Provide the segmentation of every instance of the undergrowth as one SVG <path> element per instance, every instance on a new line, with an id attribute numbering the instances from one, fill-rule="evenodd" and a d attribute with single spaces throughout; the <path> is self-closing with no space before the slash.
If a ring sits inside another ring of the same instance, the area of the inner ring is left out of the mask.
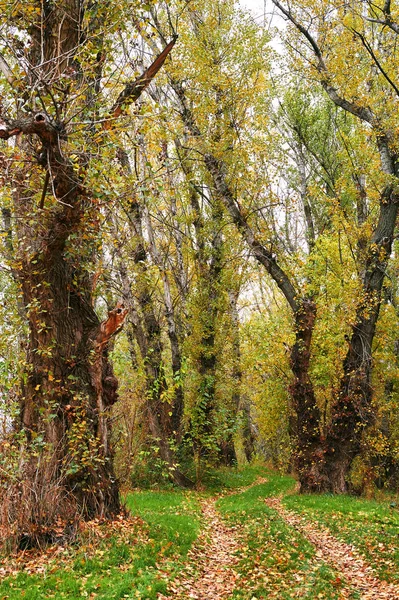
<path id="1" fill-rule="evenodd" d="M 197 535 L 199 527 L 198 507 L 193 497 L 179 491 L 169 492 L 137 492 L 127 495 L 126 502 L 131 512 L 136 518 L 121 524 L 120 528 L 105 524 L 95 526 L 88 532 L 83 532 L 76 547 L 50 549 L 43 554 L 26 553 L 10 559 L 2 567 L 15 571 L 0 582 L 0 598 L 10 600 L 41 600 L 45 598 L 68 599 L 95 598 L 99 600 L 120 599 L 124 598 L 156 600 L 158 592 L 166 592 L 166 583 L 161 570 L 163 564 L 169 561 L 177 569 Z M 173 576 L 172 570 L 168 568 L 168 576 Z"/>

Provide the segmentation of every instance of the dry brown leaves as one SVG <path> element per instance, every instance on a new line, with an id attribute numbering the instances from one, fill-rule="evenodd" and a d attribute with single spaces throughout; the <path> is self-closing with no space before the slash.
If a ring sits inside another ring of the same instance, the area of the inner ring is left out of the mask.
<path id="1" fill-rule="evenodd" d="M 81 522 L 79 525 L 78 546 L 70 547 L 62 545 L 52 545 L 42 549 L 25 550 L 6 557 L 0 564 L 0 577 L 14 575 L 22 571 L 28 574 L 48 574 L 63 568 L 71 568 L 79 552 L 84 552 L 85 557 L 89 558 L 104 551 L 99 547 L 99 540 L 105 540 L 117 535 L 119 540 L 131 543 L 146 541 L 146 527 L 141 518 L 119 515 L 112 521 L 103 520 L 99 519 L 87 522 Z"/>
<path id="2" fill-rule="evenodd" d="M 168 596 L 158 594 L 158 600 L 165 600 L 171 596 L 176 600 L 222 600 L 230 597 L 240 576 L 233 567 L 239 562 L 238 552 L 240 544 L 237 538 L 237 528 L 229 527 L 224 524 L 215 508 L 216 498 L 201 501 L 201 508 L 205 523 L 198 539 L 188 554 L 188 562 L 180 576 L 168 585 Z M 249 488 L 268 482 L 267 478 L 259 477 L 251 485 L 235 489 L 231 494 L 241 493 Z"/>
<path id="3" fill-rule="evenodd" d="M 235 554 L 239 548 L 239 544 L 235 536 L 235 529 L 227 526 L 223 523 L 215 508 L 215 499 L 201 501 L 201 508 L 205 523 L 203 530 L 195 545 L 188 553 L 189 564 L 181 575 L 170 584 L 168 591 L 175 600 L 219 600 L 230 597 L 235 587 L 239 576 L 233 566 L 238 562 L 238 558 Z M 163 600 L 167 597 L 159 593 L 158 599 Z"/>
<path id="4" fill-rule="evenodd" d="M 282 505 L 279 498 L 269 498 L 265 500 L 267 505 L 277 511 L 282 518 L 311 542 L 316 547 L 316 557 L 320 560 L 328 563 L 338 570 L 343 579 L 360 592 L 362 600 L 399 600 L 399 591 L 398 587 L 378 579 L 370 565 L 360 555 L 353 546 L 340 541 L 333 537 L 326 528 L 307 521 L 302 517 L 293 512 L 286 510 Z"/>

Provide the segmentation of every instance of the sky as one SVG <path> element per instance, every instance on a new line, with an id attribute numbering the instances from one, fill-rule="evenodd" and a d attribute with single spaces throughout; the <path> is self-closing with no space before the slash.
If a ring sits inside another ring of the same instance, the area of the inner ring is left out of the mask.
<path id="1" fill-rule="evenodd" d="M 275 27 L 280 30 L 284 30 L 286 26 L 285 22 L 278 10 L 273 3 L 272 0 L 238 0 L 240 5 L 245 9 L 249 9 L 257 23 L 260 25 L 265 24 L 267 28 L 271 26 Z M 276 50 L 281 53 L 282 49 L 281 41 L 277 38 L 274 38 L 271 43 L 271 46 Z"/>
<path id="2" fill-rule="evenodd" d="M 249 9 L 253 14 L 255 19 L 260 23 L 264 20 L 269 21 L 272 17 L 272 24 L 277 26 L 279 18 L 281 23 L 281 17 L 276 17 L 277 10 L 271 0 L 239 0 L 239 3 L 244 7 Z"/>

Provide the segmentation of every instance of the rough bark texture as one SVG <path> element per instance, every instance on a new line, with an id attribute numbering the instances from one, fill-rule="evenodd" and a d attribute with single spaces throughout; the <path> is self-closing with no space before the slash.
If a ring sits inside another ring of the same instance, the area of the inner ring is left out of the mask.
<path id="1" fill-rule="evenodd" d="M 344 370 L 326 437 L 325 470 L 331 491 L 341 493 L 348 491 L 348 476 L 353 459 L 361 450 L 363 430 L 374 422 L 375 417 L 371 402 L 372 398 L 371 376 L 372 366 L 372 346 L 381 303 L 381 293 L 387 265 L 391 251 L 398 210 L 398 198 L 390 187 L 385 192 L 381 201 L 379 221 L 367 249 L 367 256 L 363 276 L 363 300 L 356 311 L 357 318 L 348 343 L 348 349 L 344 362 Z"/>
<path id="2" fill-rule="evenodd" d="M 305 298 L 295 315 L 295 342 L 291 349 L 290 356 L 290 365 L 295 378 L 289 388 L 295 413 L 296 446 L 294 460 L 302 492 L 316 492 L 321 490 L 325 484 L 323 472 L 324 453 L 320 440 L 320 415 L 309 373 L 309 367 L 311 352 L 310 348 L 316 313 L 316 305 L 310 300 Z"/>
<path id="3" fill-rule="evenodd" d="M 98 82 L 101 75 L 101 56 L 94 52 L 92 69 L 86 77 L 80 64 L 80 51 L 89 37 L 83 27 L 85 4 L 82 0 L 64 0 L 58 3 L 42 2 L 25 25 L 30 45 L 20 80 L 13 82 L 20 96 L 14 114 L 0 113 L 0 138 L 4 140 L 17 136 L 11 175 L 12 179 L 15 261 L 13 272 L 20 285 L 29 332 L 26 366 L 21 399 L 20 424 L 22 442 L 20 469 L 20 480 L 10 501 L 9 521 L 18 522 L 24 537 L 24 547 L 50 538 L 57 520 L 111 516 L 120 510 L 118 487 L 113 471 L 112 452 L 109 443 L 109 409 L 117 399 L 117 385 L 108 356 L 108 341 L 122 326 L 127 311 L 119 304 L 101 324 L 93 308 L 92 282 L 84 263 L 93 259 L 93 243 L 98 225 L 98 207 L 83 184 L 82 175 L 68 155 L 67 126 L 61 119 L 65 106 L 71 86 L 76 86 L 78 99 L 83 88 L 88 99 L 99 91 Z M 173 45 L 173 41 L 139 80 L 127 83 L 124 93 L 113 108 L 112 116 L 117 117 L 124 107 L 136 99 L 158 70 Z M 101 47 L 104 32 L 94 28 L 103 26 L 100 18 L 92 22 L 87 14 L 86 26 L 97 35 Z M 94 122 L 97 116 L 90 101 L 75 110 Z M 90 156 L 84 151 L 85 168 Z M 3 61 L 0 65 L 3 75 L 6 68 Z"/>
<path id="4" fill-rule="evenodd" d="M 325 490 L 340 493 L 347 491 L 350 468 L 354 457 L 361 451 L 362 431 L 373 422 L 375 417 L 371 403 L 372 391 L 370 380 L 372 368 L 372 346 L 380 308 L 382 287 L 386 269 L 391 252 L 399 205 L 396 189 L 398 174 L 397 136 L 387 125 L 383 125 L 384 109 L 381 104 L 381 117 L 376 112 L 379 108 L 372 109 L 373 104 L 365 106 L 356 100 L 347 100 L 333 84 L 325 58 L 315 35 L 311 31 L 311 24 L 307 28 L 294 13 L 291 6 L 282 4 L 279 0 L 271 0 L 294 26 L 308 45 L 316 60 L 315 71 L 324 90 L 334 104 L 369 125 L 374 133 L 381 163 L 381 170 L 391 179 L 381 196 L 377 226 L 369 240 L 362 236 L 358 243 L 358 255 L 365 268 L 361 276 L 363 297 L 356 311 L 356 319 L 349 341 L 348 350 L 343 364 L 344 372 L 332 411 L 331 422 L 327 430 L 325 440 Z M 357 206 L 359 225 L 365 220 L 365 181 L 361 178 L 357 178 L 358 193 Z M 382 12 L 385 17 L 379 23 L 396 31 L 390 13 L 390 2 L 386 2 Z M 374 68 L 382 69 L 378 59 L 362 34 L 358 34 L 372 61 Z M 384 78 L 397 94 L 397 88 L 385 71 Z M 381 38 L 379 50 L 388 53 L 390 45 L 384 46 Z M 387 98 L 391 92 L 391 88 L 387 87 Z"/>

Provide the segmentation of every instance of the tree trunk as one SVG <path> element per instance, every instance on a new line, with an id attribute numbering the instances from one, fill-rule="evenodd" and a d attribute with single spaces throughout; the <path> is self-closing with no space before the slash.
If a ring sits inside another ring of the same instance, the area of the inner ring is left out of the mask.
<path id="1" fill-rule="evenodd" d="M 109 516 L 120 510 L 118 491 L 112 465 L 112 452 L 109 445 L 108 408 L 115 403 L 117 383 L 107 356 L 107 340 L 118 329 L 126 313 L 123 309 L 117 308 L 115 314 L 119 322 L 115 331 L 109 330 L 104 338 L 102 332 L 108 321 L 100 324 L 94 311 L 82 292 L 73 286 L 71 270 L 62 258 L 58 256 L 58 260 L 32 269 L 26 263 L 21 274 L 24 303 L 29 309 L 30 338 L 27 358 L 29 373 L 23 388 L 21 407 L 21 427 L 31 448 L 37 448 L 38 439 L 42 441 L 46 467 L 41 470 L 44 485 L 48 485 L 56 479 L 72 495 L 82 517 Z M 29 464 L 29 473 L 35 473 L 42 456 L 37 461 L 33 452 Z M 24 483 L 29 487 L 33 483 L 28 479 Z"/>
<path id="2" fill-rule="evenodd" d="M 334 104 L 370 126 L 375 136 L 381 163 L 381 169 L 388 177 L 389 182 L 381 195 L 378 222 L 371 238 L 367 239 L 362 235 L 358 241 L 357 253 L 359 257 L 365 256 L 362 278 L 363 298 L 357 309 L 355 325 L 353 326 L 348 349 L 343 365 L 344 369 L 330 423 L 325 436 L 325 458 L 326 490 L 341 493 L 348 490 L 348 476 L 353 459 L 360 451 L 362 440 L 362 430 L 373 422 L 375 416 L 371 405 L 372 391 L 370 380 L 372 365 L 372 346 L 380 307 L 382 286 L 391 251 L 399 204 L 399 200 L 396 188 L 399 173 L 397 147 L 397 134 L 386 124 L 382 124 L 385 115 L 384 102 L 380 103 L 380 114 L 374 112 L 377 104 L 363 105 L 361 100 L 355 100 L 341 96 L 341 90 L 334 86 L 323 51 L 311 29 L 298 20 L 290 6 L 285 7 L 279 0 L 271 0 L 294 26 L 309 45 L 315 58 L 315 69 L 320 79 L 320 84 Z M 357 177 L 358 195 L 357 202 L 358 224 L 362 224 L 366 216 L 365 191 L 365 180 Z M 381 67 L 371 48 L 367 46 L 364 37 L 360 37 L 376 67 Z M 391 24 L 390 13 L 390 1 L 386 5 L 387 26 Z M 379 50 L 388 51 L 389 43 L 387 47 L 381 46 Z"/>
<path id="3" fill-rule="evenodd" d="M 51 537 L 55 522 L 100 516 L 108 517 L 120 511 L 118 488 L 112 466 L 112 451 L 109 445 L 108 409 L 116 400 L 117 383 L 107 356 L 108 338 L 119 329 L 126 313 L 122 307 L 107 323 L 100 324 L 92 306 L 91 283 L 84 270 L 79 270 L 74 253 L 68 243 L 69 235 L 79 240 L 84 227 L 84 201 L 80 191 L 80 183 L 72 165 L 62 152 L 62 141 L 57 130 L 43 111 L 28 119 L 3 122 L 1 136 L 6 138 L 16 133 L 25 134 L 27 140 L 35 133 L 43 143 L 55 201 L 37 219 L 31 219 L 37 197 L 33 190 L 38 172 L 24 168 L 15 176 L 13 196 L 17 239 L 16 261 L 13 272 L 21 287 L 23 304 L 29 328 L 26 363 L 27 367 L 22 387 L 20 415 L 20 430 L 23 435 L 25 452 L 21 454 L 20 484 L 14 494 L 10 518 L 18 520 L 24 532 L 24 545 L 33 545 Z M 19 151 L 28 154 L 31 142 L 22 141 Z"/>
<path id="4" fill-rule="evenodd" d="M 310 299 L 304 299 L 295 315 L 295 342 L 290 351 L 290 365 L 295 378 L 289 388 L 295 413 L 295 430 L 296 444 L 294 462 L 301 487 L 301 491 L 308 493 L 320 491 L 324 486 L 323 463 L 324 457 L 323 450 L 320 440 L 320 413 L 309 374 L 310 350 L 312 336 L 316 314 L 316 306 Z"/>
<path id="5" fill-rule="evenodd" d="M 0 69 L 16 91 L 17 105 L 15 116 L 5 115 L 0 106 L 0 138 L 6 140 L 17 135 L 12 165 L 10 186 L 13 195 L 16 242 L 14 274 L 20 284 L 29 333 L 26 367 L 23 379 L 18 441 L 21 453 L 19 483 L 10 487 L 8 494 L 9 506 L 8 522 L 15 522 L 24 534 L 24 546 L 53 539 L 55 525 L 80 518 L 109 517 L 120 511 L 118 487 L 113 471 L 108 411 L 117 398 L 117 383 L 107 356 L 108 341 L 122 326 L 127 311 L 120 304 L 101 324 L 93 308 L 92 282 L 87 268 L 94 255 L 95 241 L 98 230 L 98 205 L 83 182 L 84 170 L 88 168 L 91 139 L 67 141 L 71 121 L 78 115 L 91 123 L 90 134 L 96 129 L 97 114 L 92 101 L 102 72 L 105 10 L 94 17 L 85 13 L 84 3 L 76 0 L 63 0 L 57 3 L 47 2 L 39 4 L 24 23 L 25 13 L 18 14 L 18 28 L 29 41 L 27 53 L 18 65 L 20 47 L 10 53 L 14 70 L 2 59 Z M 128 82 L 111 109 L 110 115 L 114 120 L 140 95 L 163 63 L 174 42 L 170 43 L 151 66 L 138 80 Z M 82 47 L 90 41 L 93 64 L 89 65 Z M 77 149 L 82 159 L 80 167 L 68 157 Z"/>
<path id="6" fill-rule="evenodd" d="M 156 315 L 156 311 L 153 302 L 153 294 L 148 282 L 148 259 L 143 230 L 143 209 L 137 198 L 132 198 L 129 207 L 130 221 L 134 238 L 133 258 L 138 274 L 135 293 L 140 311 L 136 313 L 136 322 L 132 322 L 135 335 L 144 363 L 147 390 L 146 407 L 150 432 L 159 449 L 159 453 L 167 468 L 170 479 L 180 486 L 187 487 L 192 487 L 193 483 L 179 468 L 175 449 L 180 441 L 181 429 L 181 422 L 183 410 L 181 397 L 177 396 L 170 402 L 166 399 L 168 386 L 165 374 L 163 360 L 163 349 L 161 325 Z M 130 306 L 134 305 L 130 282 L 127 276 L 126 268 L 121 263 L 120 272 L 125 296 Z"/>
<path id="7" fill-rule="evenodd" d="M 182 437 L 182 423 L 184 408 L 184 397 L 183 386 L 181 381 L 182 361 L 180 342 L 178 337 L 174 306 L 172 298 L 170 283 L 162 257 L 157 247 L 150 217 L 147 209 L 146 212 L 146 222 L 150 245 L 150 252 L 153 260 L 159 270 L 163 284 L 163 298 L 165 309 L 165 315 L 167 323 L 167 329 L 171 352 L 171 361 L 172 373 L 175 384 L 173 392 L 173 397 L 171 423 L 175 443 L 180 444 Z"/>
<path id="8" fill-rule="evenodd" d="M 366 427 L 373 423 L 375 417 L 372 405 L 371 373 L 372 369 L 372 346 L 381 303 L 381 293 L 387 265 L 391 251 L 398 210 L 398 200 L 393 190 L 389 187 L 384 193 L 380 208 L 379 222 L 369 245 L 363 278 L 363 300 L 358 307 L 351 337 L 348 341 L 348 349 L 344 362 L 344 372 L 341 380 L 336 402 L 332 410 L 331 422 L 328 428 L 325 441 L 325 470 L 331 491 L 341 493 L 348 491 L 348 479 L 352 460 L 360 453 L 362 441 L 362 433 Z"/>

